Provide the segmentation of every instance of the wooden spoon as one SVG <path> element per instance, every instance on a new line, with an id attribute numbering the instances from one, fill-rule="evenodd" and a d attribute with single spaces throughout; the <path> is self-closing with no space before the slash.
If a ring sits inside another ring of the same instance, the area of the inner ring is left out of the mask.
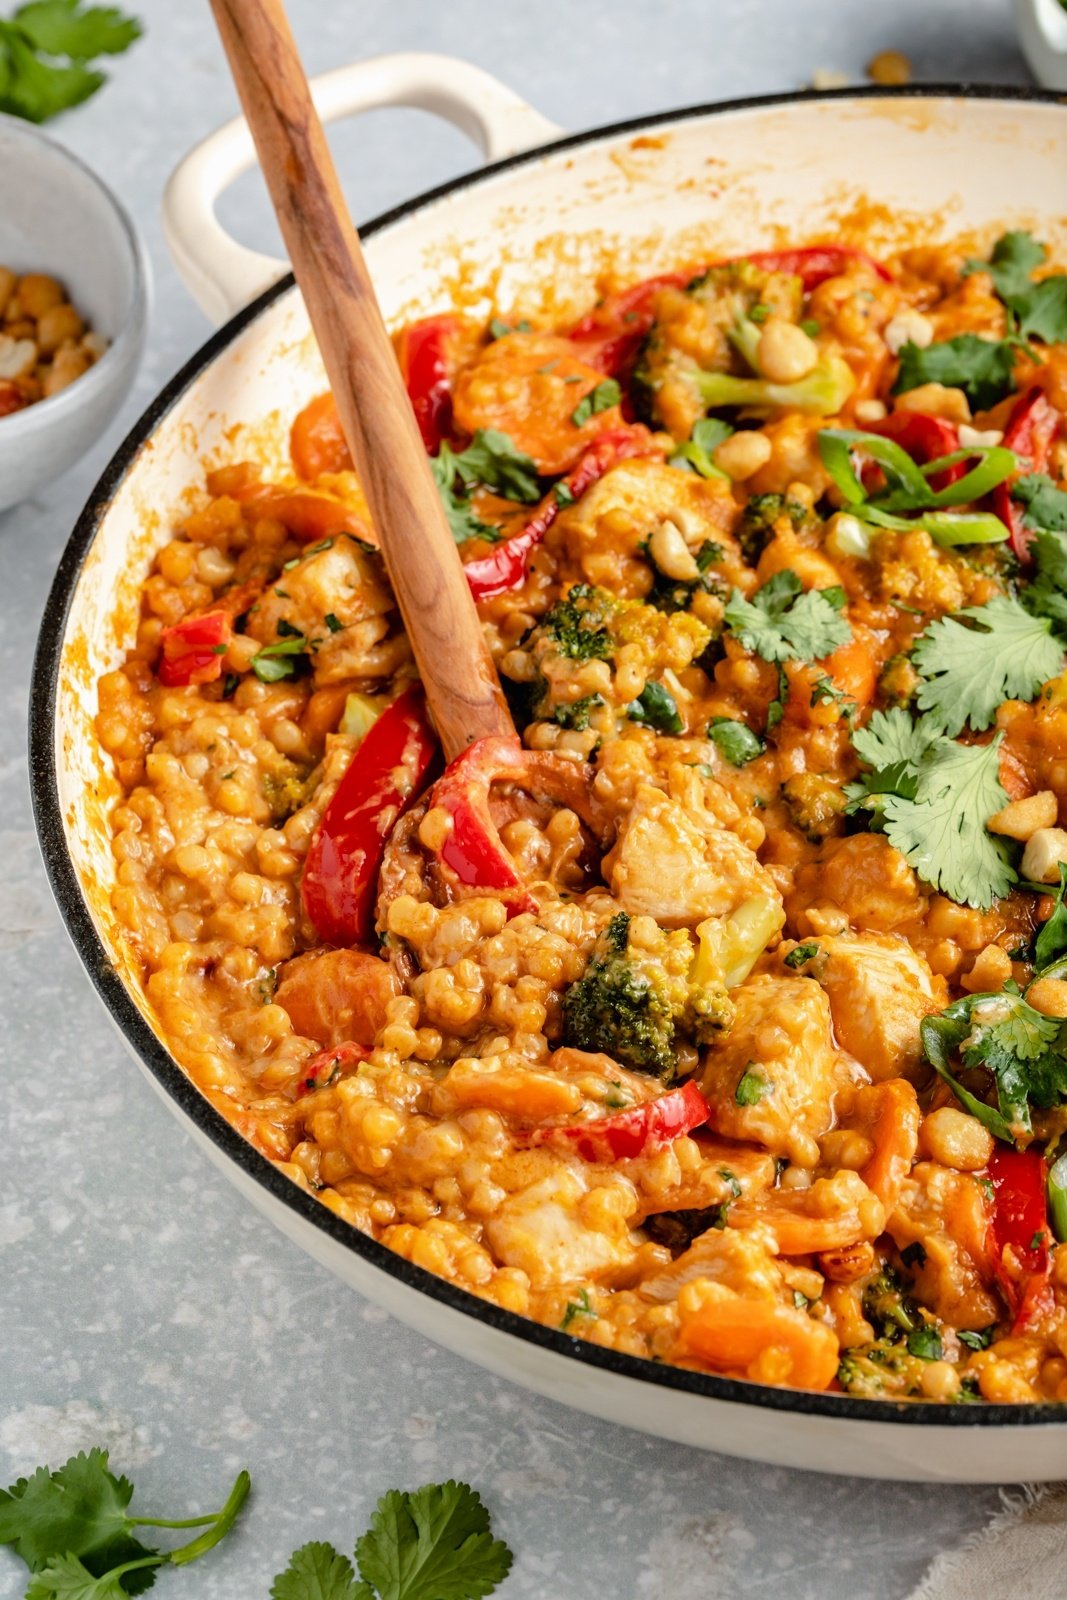
<path id="1" fill-rule="evenodd" d="M 326 367 L 344 431 L 372 516 L 383 556 L 447 760 L 452 760 L 478 738 L 515 733 L 417 426 L 299 56 L 280 0 L 212 0 L 212 7 L 290 257 Z"/>

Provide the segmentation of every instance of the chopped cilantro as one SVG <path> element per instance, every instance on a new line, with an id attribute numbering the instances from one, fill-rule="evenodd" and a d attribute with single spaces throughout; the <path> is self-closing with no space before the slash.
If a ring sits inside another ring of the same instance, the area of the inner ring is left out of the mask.
<path id="1" fill-rule="evenodd" d="M 960 1102 L 996 1136 L 1009 1142 L 1031 1130 L 1031 1105 L 1045 1110 L 1067 1101 L 1067 1031 L 1061 1021 L 1036 1011 L 1011 983 L 1002 994 L 967 996 L 921 1022 L 920 1032 L 927 1059 L 955 1092 Z M 965 1069 L 985 1068 L 991 1076 L 998 1102 L 994 1108 L 957 1081 L 949 1065 L 956 1055 Z"/>
<path id="2" fill-rule="evenodd" d="M 975 1351 L 986 1349 L 991 1345 L 996 1334 L 996 1325 L 994 1324 L 980 1330 L 959 1329 L 957 1335 L 961 1343 Z"/>
<path id="3" fill-rule="evenodd" d="M 1067 905 L 1063 902 L 1067 885 L 1067 866 L 1061 863 L 1059 867 L 1060 880 L 1052 912 L 1039 930 L 1034 943 L 1034 965 L 1038 972 L 1063 956 L 1067 954 Z M 1025 946 L 1021 958 L 1025 958 L 1026 953 Z"/>
<path id="4" fill-rule="evenodd" d="M 684 723 L 671 692 L 660 683 L 650 680 L 646 684 L 638 698 L 627 707 L 627 715 L 633 721 L 650 726 L 660 733 L 679 735 L 684 731 Z"/>
<path id="5" fill-rule="evenodd" d="M 575 426 L 581 427 L 594 416 L 619 405 L 621 400 L 621 389 L 616 379 L 608 378 L 601 381 L 583 397 L 572 414 L 571 420 Z"/>
<path id="6" fill-rule="evenodd" d="M 761 755 L 766 747 L 763 741 L 742 721 L 721 717 L 713 717 L 708 726 L 707 733 L 721 755 L 735 767 L 741 767 Z"/>
<path id="7" fill-rule="evenodd" d="M 575 1301 L 568 1302 L 560 1326 L 561 1331 L 567 1331 L 572 1323 L 580 1317 L 595 1318 L 596 1314 L 590 1303 L 588 1290 L 583 1288 L 579 1293 Z"/>
<path id="8" fill-rule="evenodd" d="M 454 539 L 458 544 L 471 537 L 496 541 L 500 536 L 498 530 L 476 517 L 469 506 L 472 489 L 480 485 L 509 500 L 523 504 L 532 504 L 539 498 L 540 492 L 536 466 L 531 458 L 515 446 L 508 435 L 495 429 L 477 430 L 469 446 L 457 453 L 446 443 L 442 444 L 436 456 L 431 458 L 431 466 Z"/>
<path id="9" fill-rule="evenodd" d="M 795 970 L 804 965 L 820 953 L 820 946 L 816 941 L 798 945 L 784 957 L 784 964 L 791 969 Z"/>
<path id="10" fill-rule="evenodd" d="M 1034 616 L 1015 599 L 998 595 L 983 605 L 968 608 L 930 624 L 915 645 L 911 661 L 926 681 L 918 688 L 917 703 L 944 732 L 955 736 L 967 725 L 978 731 L 988 727 L 1005 698 L 1031 700 L 1041 684 L 1063 669 L 1063 646 L 1053 637 L 1050 620 Z"/>
<path id="11" fill-rule="evenodd" d="M 668 459 L 668 464 L 686 470 L 695 471 L 700 477 L 726 479 L 727 474 L 715 465 L 712 459 L 713 451 L 734 432 L 730 424 L 718 418 L 702 418 L 694 425 L 689 440 L 678 445 Z"/>
<path id="12" fill-rule="evenodd" d="M 911 342 L 906 343 L 899 352 L 901 368 L 892 392 L 901 393 L 932 382 L 963 389 L 976 410 L 987 410 L 1014 389 L 1013 371 L 1016 351 L 1014 340 L 994 341 L 969 332 L 922 348 Z"/>
<path id="13" fill-rule="evenodd" d="M 314 643 L 293 628 L 288 635 L 274 643 L 262 647 L 251 660 L 252 671 L 263 682 L 276 682 L 295 675 L 298 662 L 296 658 L 304 656 Z M 279 621 L 278 632 L 282 631 L 283 624 Z"/>
<path id="14" fill-rule="evenodd" d="M 793 571 L 786 569 L 777 573 L 748 600 L 735 587 L 725 611 L 724 619 L 743 646 L 771 662 L 821 659 L 851 640 L 851 629 L 835 604 L 819 590 L 804 591 L 800 580 Z"/>
<path id="15" fill-rule="evenodd" d="M 335 633 L 343 630 L 344 626 L 333 612 L 326 614 L 324 620 L 330 632 Z"/>
<path id="16" fill-rule="evenodd" d="M 1009 313 L 1009 327 L 1021 338 L 1035 338 L 1049 344 L 1067 340 L 1067 276 L 1056 274 L 1035 282 L 1031 274 L 1043 264 L 1047 253 L 1045 246 L 1026 231 L 1018 230 L 1004 234 L 995 244 L 988 262 L 972 259 L 964 266 L 964 274 L 979 271 L 989 272 L 996 291 Z"/>
<path id="17" fill-rule="evenodd" d="M 933 1361 L 942 1359 L 944 1351 L 940 1330 L 934 1324 L 924 1324 L 915 1328 L 906 1335 L 906 1346 L 910 1354 L 923 1360 Z"/>
<path id="18" fill-rule="evenodd" d="M 737 1083 L 734 1096 L 736 1104 L 743 1107 L 753 1106 L 759 1103 L 771 1091 L 772 1086 L 754 1064 L 750 1063 Z"/>

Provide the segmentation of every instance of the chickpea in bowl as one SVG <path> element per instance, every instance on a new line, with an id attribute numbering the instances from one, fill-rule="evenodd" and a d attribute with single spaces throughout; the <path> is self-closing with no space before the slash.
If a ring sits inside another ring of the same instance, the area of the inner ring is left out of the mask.
<path id="1" fill-rule="evenodd" d="M 0 513 L 40 492 L 81 458 L 115 419 L 132 386 L 143 350 L 149 314 L 150 291 L 148 262 L 136 230 L 114 194 L 74 155 L 31 124 L 0 114 Z"/>
<path id="2" fill-rule="evenodd" d="M 89 327 L 56 278 L 41 272 L 17 273 L 0 262 L 0 419 L 38 401 L 52 397 L 87 372 L 105 352 L 108 341 Z"/>

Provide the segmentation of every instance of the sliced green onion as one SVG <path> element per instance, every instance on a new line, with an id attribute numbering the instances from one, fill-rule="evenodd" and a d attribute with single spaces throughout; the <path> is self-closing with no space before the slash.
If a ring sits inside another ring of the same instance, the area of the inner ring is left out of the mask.
<path id="1" fill-rule="evenodd" d="M 906 532 L 918 529 L 926 532 L 939 545 L 949 548 L 961 545 L 1003 542 L 1010 537 L 1009 530 L 999 518 L 989 513 L 967 513 L 927 510 L 917 517 L 909 519 L 894 515 L 883 510 L 880 505 L 869 503 L 853 506 L 850 513 L 864 522 L 896 531 Z"/>
<path id="2" fill-rule="evenodd" d="M 934 494 L 916 463 L 896 442 L 877 435 L 857 430 L 840 430 L 822 429 L 817 436 L 822 462 L 848 504 L 857 505 L 867 500 L 867 493 L 853 465 L 852 457 L 854 450 L 862 451 L 882 468 L 893 495 L 907 496 L 906 505 L 923 506 L 934 503 Z"/>
<path id="3" fill-rule="evenodd" d="M 1067 1243 L 1067 1152 L 1063 1152 L 1053 1163 L 1048 1172 L 1047 1189 L 1050 1223 L 1058 1241 Z"/>
<path id="4" fill-rule="evenodd" d="M 922 509 L 926 506 L 941 508 L 966 504 L 980 499 L 1018 470 L 1019 460 L 1012 451 L 1000 446 L 962 449 L 928 463 L 920 469 L 924 479 L 929 479 L 948 468 L 961 462 L 977 460 L 977 464 L 961 478 L 938 491 L 929 491 L 922 501 L 911 501 L 900 492 L 878 497 L 876 503 L 890 510 Z"/>

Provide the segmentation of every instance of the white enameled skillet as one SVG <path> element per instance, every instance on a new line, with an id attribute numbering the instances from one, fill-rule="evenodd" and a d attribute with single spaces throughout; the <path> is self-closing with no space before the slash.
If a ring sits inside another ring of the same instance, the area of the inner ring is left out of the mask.
<path id="1" fill-rule="evenodd" d="M 169 243 L 191 291 L 224 326 L 159 395 L 110 464 L 71 536 L 47 607 L 35 669 L 31 729 L 33 787 L 40 837 L 56 898 L 88 973 L 138 1063 L 173 1111 L 243 1194 L 303 1248 L 363 1294 L 445 1346 L 548 1397 L 672 1440 L 792 1466 L 874 1477 L 985 1482 L 1067 1477 L 1067 1413 L 1055 1406 L 910 1405 L 774 1389 L 670 1368 L 600 1349 L 488 1305 L 411 1265 L 346 1225 L 270 1165 L 209 1106 L 168 1053 L 108 906 L 114 871 L 106 820 L 118 788 L 93 733 L 97 678 L 117 663 L 134 637 L 138 588 L 176 513 L 199 493 L 205 465 L 254 453 L 281 465 L 290 419 L 325 383 L 302 304 L 282 265 L 246 250 L 222 232 L 212 208 L 219 191 L 252 161 L 251 141 L 240 122 L 220 131 L 189 157 L 172 179 L 165 210 Z M 386 319 L 394 322 L 450 306 L 577 308 L 590 299 L 590 281 L 608 262 L 633 279 L 673 265 L 828 237 L 859 220 L 875 252 L 906 240 L 947 238 L 972 229 L 984 244 L 1007 226 L 1030 226 L 1063 258 L 1067 251 L 1067 106 L 1043 93 L 959 89 L 788 96 L 680 111 L 567 138 L 485 73 L 442 57 L 402 55 L 345 68 L 317 81 L 317 101 L 327 118 L 386 104 L 418 105 L 447 117 L 478 140 L 492 165 L 398 208 L 362 231 Z"/>

